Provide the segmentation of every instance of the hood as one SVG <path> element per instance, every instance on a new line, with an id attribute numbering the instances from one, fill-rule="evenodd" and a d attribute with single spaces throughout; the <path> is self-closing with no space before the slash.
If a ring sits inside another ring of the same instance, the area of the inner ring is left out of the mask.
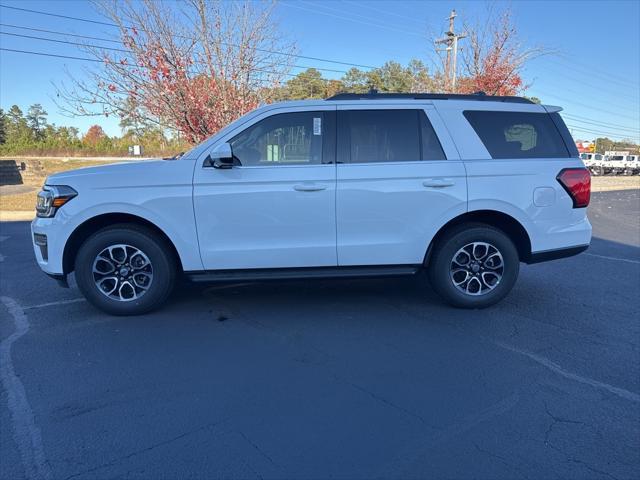
<path id="1" fill-rule="evenodd" d="M 122 161 L 110 164 L 85 167 L 65 171 L 53 174 L 48 176 L 45 183 L 49 185 L 66 185 L 66 182 L 86 181 L 92 178 L 97 181 L 101 178 L 108 177 L 116 179 L 119 175 L 125 177 L 146 171 L 146 173 L 157 170 L 165 161 L 160 159 L 152 160 Z"/>
<path id="2" fill-rule="evenodd" d="M 49 176 L 45 183 L 49 185 L 66 185 L 78 190 L 114 189 L 141 188 L 154 186 L 191 185 L 192 181 L 193 169 L 195 162 L 181 160 L 149 160 L 117 163 L 76 169 L 58 173 Z"/>
<path id="3" fill-rule="evenodd" d="M 157 160 L 141 160 L 130 162 L 126 160 L 114 163 L 110 163 L 105 165 L 97 165 L 94 167 L 83 167 L 56 173 L 49 175 L 45 183 L 48 185 L 62 185 L 61 182 L 86 177 L 90 177 L 100 175 L 108 175 L 119 174 L 126 175 L 132 172 L 139 170 L 141 164 L 145 164 L 146 167 L 152 169 L 157 167 L 155 165 L 164 161 L 159 159 Z"/>

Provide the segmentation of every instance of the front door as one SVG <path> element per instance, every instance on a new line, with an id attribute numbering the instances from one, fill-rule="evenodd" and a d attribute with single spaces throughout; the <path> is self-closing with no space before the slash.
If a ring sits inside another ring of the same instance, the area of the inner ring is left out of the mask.
<path id="1" fill-rule="evenodd" d="M 335 199 L 336 172 L 335 157 L 335 111 L 280 113 L 263 118 L 228 140 L 232 148 L 235 165 L 229 169 L 219 169 L 197 165 L 194 179 L 194 205 L 202 260 L 206 270 L 264 268 L 283 268 L 337 265 L 336 244 Z"/>
<path id="2" fill-rule="evenodd" d="M 465 170 L 444 127 L 430 105 L 421 106 L 385 106 L 377 109 L 346 107 L 338 107 L 337 231 L 338 261 L 340 266 L 363 265 L 413 265 L 422 263 L 429 243 L 444 221 L 466 211 L 467 192 Z M 434 128 L 437 121 L 439 139 Z"/>

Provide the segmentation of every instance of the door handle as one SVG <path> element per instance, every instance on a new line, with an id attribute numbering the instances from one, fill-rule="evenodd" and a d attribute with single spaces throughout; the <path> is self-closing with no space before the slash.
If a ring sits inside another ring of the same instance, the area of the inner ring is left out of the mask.
<path id="1" fill-rule="evenodd" d="M 433 179 L 429 180 L 426 180 L 422 183 L 424 187 L 435 188 L 442 188 L 454 186 L 456 184 L 452 181 L 447 179 Z"/>
<path id="2" fill-rule="evenodd" d="M 326 189 L 327 187 L 322 185 L 314 184 L 298 184 L 293 187 L 295 191 L 308 192 L 321 191 Z"/>

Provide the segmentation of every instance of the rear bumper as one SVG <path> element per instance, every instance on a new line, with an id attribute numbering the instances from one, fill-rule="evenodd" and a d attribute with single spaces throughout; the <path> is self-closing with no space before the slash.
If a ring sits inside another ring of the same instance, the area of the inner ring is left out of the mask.
<path id="1" fill-rule="evenodd" d="M 589 248 L 589 244 L 572 247 L 569 247 L 557 249 L 542 251 L 532 253 L 525 263 L 532 264 L 544 262 L 574 256 L 583 252 Z"/>

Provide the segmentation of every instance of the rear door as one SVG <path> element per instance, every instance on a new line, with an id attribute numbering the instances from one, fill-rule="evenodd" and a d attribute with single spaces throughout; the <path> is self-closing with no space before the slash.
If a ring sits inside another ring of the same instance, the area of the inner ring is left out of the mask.
<path id="1" fill-rule="evenodd" d="M 338 265 L 342 266 L 365 265 L 402 265 L 422 263 L 428 245 L 445 218 L 450 218 L 466 211 L 466 184 L 465 169 L 440 119 L 430 105 L 421 105 L 417 108 L 413 105 L 383 105 L 379 106 L 343 105 L 338 107 L 337 191 L 336 196 L 337 238 Z"/>

